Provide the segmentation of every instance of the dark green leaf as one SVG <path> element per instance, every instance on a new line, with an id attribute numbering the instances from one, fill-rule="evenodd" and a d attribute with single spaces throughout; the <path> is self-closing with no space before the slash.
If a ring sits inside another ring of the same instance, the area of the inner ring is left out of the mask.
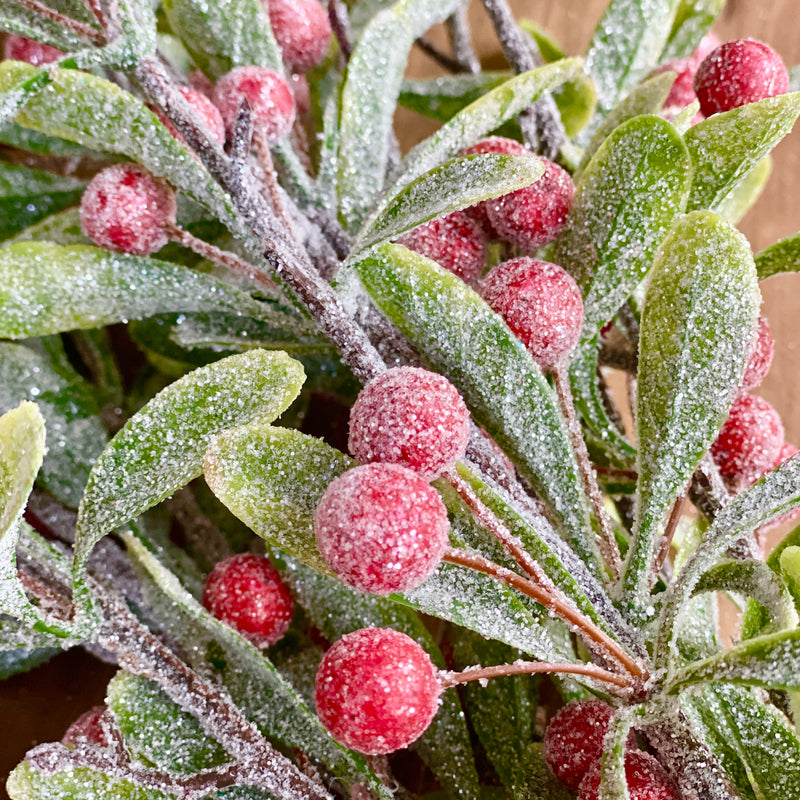
<path id="1" fill-rule="evenodd" d="M 575 795 L 555 778 L 544 760 L 543 751 L 543 744 L 539 742 L 531 742 L 526 747 L 522 758 L 519 763 L 513 789 L 513 800 L 571 800 Z"/>

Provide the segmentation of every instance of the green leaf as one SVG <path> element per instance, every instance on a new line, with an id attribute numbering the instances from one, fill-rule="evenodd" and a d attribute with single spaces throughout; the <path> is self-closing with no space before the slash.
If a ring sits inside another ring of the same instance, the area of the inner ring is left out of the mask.
<path id="1" fill-rule="evenodd" d="M 691 127 L 686 133 L 684 138 L 694 166 L 694 179 L 687 210 L 707 209 L 716 210 L 748 174 L 791 130 L 800 112 L 800 92 L 768 98 L 715 115 Z"/>
<path id="2" fill-rule="evenodd" d="M 355 261 L 368 247 L 395 239 L 403 233 L 444 214 L 471 206 L 480 201 L 500 196 L 528 186 L 544 175 L 544 165 L 541 159 L 524 156 L 490 155 L 476 155 L 451 160 L 419 177 L 403 189 L 378 215 L 367 222 L 351 250 L 350 260 Z"/>
<path id="3" fill-rule="evenodd" d="M 371 20 L 355 48 L 349 61 L 341 98 L 340 132 L 338 178 L 341 217 L 348 230 L 356 231 L 382 190 L 389 161 L 393 119 L 409 52 L 415 39 L 432 25 L 445 19 L 462 4 L 465 0 L 401 0 L 389 9 L 382 11 Z"/>
<path id="4" fill-rule="evenodd" d="M 768 155 L 757 164 L 731 191 L 722 201 L 717 204 L 716 212 L 733 224 L 737 224 L 753 206 L 759 198 L 772 172 L 772 157 Z"/>
<path id="5" fill-rule="evenodd" d="M 0 649 L 0 680 L 5 680 L 16 675 L 33 669 L 47 662 L 62 651 L 57 647 L 49 647 L 33 649 L 25 649 L 18 647 L 12 650 Z"/>
<path id="6" fill-rule="evenodd" d="M 63 25 L 32 9 L 26 8 L 15 0 L 0 0 L 0 30 L 16 35 L 24 36 L 68 52 L 86 48 L 87 41 Z M 60 3 L 60 11 L 75 19 L 85 23 L 96 24 L 96 20 L 81 0 L 67 0 Z"/>
<path id="7" fill-rule="evenodd" d="M 513 73 L 507 71 L 497 72 L 486 71 L 474 74 L 469 73 L 441 76 L 419 80 L 407 79 L 403 81 L 398 101 L 400 105 L 418 113 L 443 122 L 447 122 L 462 110 L 511 78 Z"/>
<path id="8" fill-rule="evenodd" d="M 759 253 L 756 257 L 755 262 L 759 280 L 764 280 L 774 275 L 786 272 L 800 272 L 800 233 L 782 239 Z"/>
<path id="9" fill-rule="evenodd" d="M 523 756 L 520 760 L 513 788 L 513 800 L 570 800 L 574 797 L 573 793 L 554 777 L 544 759 L 542 742 L 530 742 L 525 748 Z M 504 711 L 503 716 L 508 713 Z"/>
<path id="10" fill-rule="evenodd" d="M 479 425 L 485 428 L 509 455 L 549 507 L 558 526 L 581 557 L 594 569 L 598 563 L 590 521 L 590 514 L 566 428 L 553 393 L 527 349 L 522 347 L 505 324 L 467 284 L 431 261 L 398 245 L 383 245 L 357 266 L 358 274 L 374 300 L 438 371 L 446 375 L 460 390 Z"/>
<path id="11" fill-rule="evenodd" d="M 8 240 L 7 245 L 30 241 L 46 241 L 53 244 L 68 245 L 80 244 L 85 245 L 92 245 L 91 240 L 83 234 L 80 222 L 80 213 L 79 208 L 70 208 L 52 215 L 26 228 Z"/>
<path id="12" fill-rule="evenodd" d="M 728 223 L 710 212 L 698 212 L 682 217 L 664 243 L 652 269 L 641 324 L 637 406 L 636 413 L 638 447 L 637 516 L 622 583 L 630 606 L 640 615 L 649 604 L 649 589 L 659 528 L 669 507 L 685 487 L 723 423 L 738 389 L 749 354 L 748 345 L 755 333 L 761 300 L 751 253 L 746 239 Z"/>
<path id="13" fill-rule="evenodd" d="M 630 709 L 624 707 L 618 710 L 611 720 L 603 744 L 603 751 L 601 759 L 600 780 L 598 795 L 598 800 L 622 800 L 629 797 L 627 777 L 625 767 L 625 755 L 628 750 L 629 737 L 633 716 Z"/>
<path id="14" fill-rule="evenodd" d="M 224 3 L 210 3 L 199 0 L 164 0 L 163 7 L 172 30 L 179 36 L 195 62 L 206 73 L 215 80 L 235 66 L 257 65 L 271 68 L 283 73 L 281 53 L 271 29 L 268 17 L 260 0 L 228 0 Z"/>
<path id="15" fill-rule="evenodd" d="M 259 317 L 263 306 L 245 293 L 218 279 L 166 261 L 112 252 L 101 248 L 81 245 L 64 246 L 43 242 L 11 244 L 0 249 L 0 302 L 6 312 L 0 321 L 0 336 L 17 339 L 102 326 L 161 313 L 201 311 L 226 311 Z"/>
<path id="16" fill-rule="evenodd" d="M 75 546 L 75 572 L 76 590 L 80 591 L 86 563 L 93 547 L 104 535 L 153 506 L 201 474 L 204 453 L 212 436 L 227 428 L 255 420 L 273 420 L 287 408 L 299 393 L 304 377 L 301 365 L 281 352 L 253 351 L 225 358 L 191 373 L 167 387 L 126 423 L 95 462 L 78 515 Z"/>
<path id="17" fill-rule="evenodd" d="M 687 58 L 696 50 L 705 34 L 709 31 L 725 4 L 725 0 L 680 0 L 668 42 L 661 57 L 662 61 L 678 58 Z"/>

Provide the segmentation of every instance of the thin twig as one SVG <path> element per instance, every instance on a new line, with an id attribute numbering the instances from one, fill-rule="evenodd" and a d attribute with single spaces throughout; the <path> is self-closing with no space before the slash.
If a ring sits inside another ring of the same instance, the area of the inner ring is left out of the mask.
<path id="1" fill-rule="evenodd" d="M 466 5 L 461 5 L 446 21 L 446 25 L 453 55 L 463 71 L 475 74 L 480 73 L 481 65 L 472 45 L 470 28 L 468 20 L 468 11 Z"/>
<path id="2" fill-rule="evenodd" d="M 83 0 L 96 19 L 100 27 L 103 31 L 107 30 L 107 22 L 105 13 L 99 1 L 100 0 Z"/>
<path id="3" fill-rule="evenodd" d="M 294 228 L 286 209 L 281 196 L 268 140 L 262 130 L 255 130 L 254 135 L 254 141 L 257 157 L 262 170 L 269 197 L 273 210 L 281 223 L 285 226 L 286 230 L 295 233 Z"/>
<path id="4" fill-rule="evenodd" d="M 687 496 L 686 493 L 682 493 L 674 503 L 662 537 L 660 541 L 659 549 L 654 560 L 652 579 L 654 583 L 660 572 L 669 552 L 679 522 L 681 518 Z"/>
<path id="5" fill-rule="evenodd" d="M 352 47 L 350 39 L 349 20 L 347 16 L 347 10 L 343 3 L 339 0 L 328 0 L 328 15 L 332 31 L 338 43 L 340 51 L 345 62 L 348 62 L 352 54 Z"/>
<path id="6" fill-rule="evenodd" d="M 106 43 L 106 37 L 104 33 L 87 24 L 74 19 L 51 8 L 36 0 L 16 0 L 17 4 L 29 10 L 55 22 L 61 26 L 70 30 L 80 36 L 101 45 Z"/>
<path id="7" fill-rule="evenodd" d="M 443 52 L 436 46 L 425 36 L 420 36 L 415 40 L 415 44 L 425 53 L 429 56 L 441 66 L 453 73 L 460 73 L 464 71 L 460 62 L 452 57 Z"/>

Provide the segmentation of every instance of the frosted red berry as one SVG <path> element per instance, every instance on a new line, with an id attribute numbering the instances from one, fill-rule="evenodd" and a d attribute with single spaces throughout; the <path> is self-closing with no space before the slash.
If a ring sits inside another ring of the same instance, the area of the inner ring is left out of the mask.
<path id="1" fill-rule="evenodd" d="M 87 187 L 81 200 L 80 215 L 82 230 L 95 244 L 115 250 L 138 255 L 145 255 L 158 251 L 169 241 L 169 226 L 176 223 L 176 202 L 174 193 L 170 186 L 141 167 L 131 164 L 116 164 L 103 170 L 94 177 Z"/>
<path id="2" fill-rule="evenodd" d="M 192 87 L 180 86 L 177 90 L 187 102 L 216 142 L 221 145 L 225 143 L 225 124 L 219 111 L 210 99 L 201 91 Z M 183 137 L 179 133 L 168 118 L 161 112 L 157 110 L 155 113 L 176 139 L 183 141 Z"/>
<path id="3" fill-rule="evenodd" d="M 336 740 L 353 750 L 370 755 L 386 754 L 408 746 L 426 730 L 436 713 L 441 689 L 436 669 L 425 651 L 410 637 L 393 629 L 367 628 L 348 634 L 333 645 L 324 656 L 316 677 L 315 688 L 316 709 L 322 723 Z"/>
<path id="4" fill-rule="evenodd" d="M 393 464 L 367 464 L 348 471 L 331 482 L 316 509 L 315 518 L 316 541 L 324 559 L 343 582 L 362 591 L 382 595 L 410 590 L 424 582 L 437 567 L 448 544 L 449 524 L 445 507 L 437 492 L 422 478 L 404 467 Z"/>
<path id="5" fill-rule="evenodd" d="M 566 358 L 578 342 L 583 322 L 583 306 L 581 293 L 574 279 L 558 265 L 528 257 L 521 257 L 503 263 L 494 268 L 483 281 L 481 292 L 488 305 L 500 315 L 541 366 L 551 370 Z"/>
<path id="6" fill-rule="evenodd" d="M 786 68 L 780 56 L 765 43 L 751 39 L 743 39 L 722 44 L 706 56 L 698 68 L 694 80 L 694 89 L 700 102 L 702 113 L 707 116 L 788 92 L 789 80 Z"/>
<path id="7" fill-rule="evenodd" d="M 257 647 L 267 647 L 281 639 L 290 625 L 294 609 L 294 602 L 280 575 L 267 557 L 262 555 L 245 553 L 232 556 L 217 564 L 207 578 L 203 592 L 203 605 L 212 615 L 234 628 Z"/>
<path id="8" fill-rule="evenodd" d="M 609 704 L 599 700 L 589 699 L 571 702 L 559 711 L 553 718 L 545 731 L 543 756 L 551 771 L 559 781 L 571 789 L 576 790 L 589 769 L 602 755 L 604 738 L 615 712 Z"/>
<path id="9" fill-rule="evenodd" d="M 740 389 L 746 392 L 760 385 L 770 368 L 774 354 L 774 340 L 768 323 L 765 317 L 761 316 L 758 321 L 757 336 L 753 351 L 746 366 Z"/>
<path id="10" fill-rule="evenodd" d="M 284 62 L 295 72 L 307 72 L 323 61 L 328 51 L 331 38 L 331 28 L 328 16 L 318 0 L 262 0 L 270 19 L 273 33 L 281 49 Z"/>
<path id="11" fill-rule="evenodd" d="M 755 395 L 744 394 L 739 396 L 733 403 L 728 417 L 711 449 L 711 453 L 723 477 L 734 486 L 739 487 L 749 484 L 774 464 L 784 443 L 784 430 L 779 414 L 767 401 Z"/>
<path id="12" fill-rule="evenodd" d="M 26 62 L 35 66 L 54 62 L 63 56 L 64 52 L 58 49 L 25 37 L 13 35 L 7 35 L 4 45 L 4 58 L 14 60 Z"/>
<path id="13" fill-rule="evenodd" d="M 676 788 L 666 771 L 652 755 L 641 751 L 632 750 L 625 754 L 625 773 L 630 800 L 681 800 Z M 580 786 L 578 800 L 599 800 L 599 789 L 601 777 L 599 759 L 589 771 Z"/>
<path id="14" fill-rule="evenodd" d="M 62 737 L 61 743 L 70 746 L 86 744 L 102 747 L 109 745 L 100 720 L 106 711 L 106 706 L 95 706 L 76 719 L 69 727 Z"/>
<path id="15" fill-rule="evenodd" d="M 270 144 L 276 143 L 290 131 L 295 117 L 295 106 L 293 94 L 288 84 L 278 73 L 271 69 L 257 66 L 244 66 L 235 68 L 221 77 L 214 87 L 213 100 L 220 112 L 225 123 L 226 128 L 229 132 L 233 127 L 242 98 L 246 97 L 252 108 L 254 125 L 266 138 Z"/>
<path id="16" fill-rule="evenodd" d="M 396 463 L 411 469 L 427 481 L 432 480 L 454 464 L 465 452 L 470 435 L 469 412 L 459 392 L 445 377 L 430 371 L 413 367 L 401 367 L 386 371 L 368 383 L 358 396 L 350 415 L 349 449 L 353 456 L 361 462 Z"/>

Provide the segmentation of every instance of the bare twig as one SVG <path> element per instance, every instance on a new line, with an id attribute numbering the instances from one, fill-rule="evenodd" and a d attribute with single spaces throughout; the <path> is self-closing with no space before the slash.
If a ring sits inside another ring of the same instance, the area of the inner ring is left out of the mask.
<path id="1" fill-rule="evenodd" d="M 461 67 L 462 71 L 474 74 L 480 72 L 481 67 L 480 62 L 472 46 L 470 29 L 468 19 L 468 11 L 466 5 L 462 5 L 447 19 L 446 25 L 453 55 Z"/>
<path id="2" fill-rule="evenodd" d="M 333 34 L 336 38 L 341 53 L 345 62 L 348 62 L 352 54 L 352 47 L 350 39 L 350 35 L 349 22 L 347 14 L 347 10 L 341 0 L 328 0 L 328 14 Z"/>
<path id="3" fill-rule="evenodd" d="M 83 0 L 96 19 L 99 25 L 102 30 L 107 30 L 107 22 L 105 13 L 99 0 Z"/>
<path id="4" fill-rule="evenodd" d="M 15 0 L 19 5 L 57 23 L 61 26 L 70 30 L 76 34 L 97 44 L 105 44 L 106 40 L 105 34 L 89 25 L 74 19 L 51 8 L 36 0 Z"/>
<path id="5" fill-rule="evenodd" d="M 262 170 L 270 201 L 274 212 L 280 222 L 285 226 L 286 230 L 294 233 L 294 227 L 289 217 L 281 196 L 268 140 L 262 131 L 256 130 L 254 134 L 254 142 L 259 163 Z"/>
<path id="6" fill-rule="evenodd" d="M 669 552 L 673 538 L 678 526 L 682 514 L 686 499 L 686 493 L 682 493 L 676 500 L 673 506 L 660 542 L 659 548 L 654 560 L 652 579 L 653 583 L 660 572 Z"/>
<path id="7" fill-rule="evenodd" d="M 421 36 L 416 39 L 415 44 L 424 52 L 441 66 L 453 73 L 460 73 L 464 71 L 462 65 L 459 61 L 443 52 L 437 47 L 425 36 Z"/>

